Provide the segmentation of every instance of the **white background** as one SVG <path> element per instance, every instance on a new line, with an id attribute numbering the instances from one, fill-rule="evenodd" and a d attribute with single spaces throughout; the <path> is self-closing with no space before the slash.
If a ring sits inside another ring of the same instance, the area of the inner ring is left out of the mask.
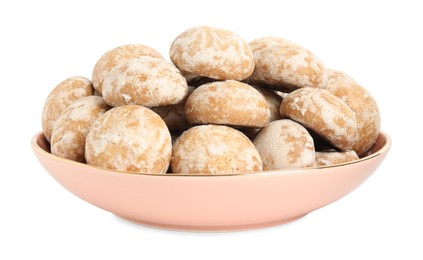
<path id="1" fill-rule="evenodd" d="M 120 1 L 110 2 L 71 1 L 64 3 L 57 1 L 1 1 L 0 6 L 0 91 L 1 119 L 0 224 L 0 259 L 230 259 L 419 259 L 423 259 L 423 212 L 422 130 L 421 126 L 423 69 L 422 10 L 417 1 L 316 1 L 207 1 Z M 167 57 L 169 44 L 181 32 L 195 25 L 211 25 L 235 31 L 249 42 L 256 37 L 272 35 L 287 38 L 313 51 L 328 67 L 343 70 L 352 76 L 372 93 L 379 105 L 383 120 L 382 129 L 393 138 L 392 150 L 380 168 L 359 188 L 339 201 L 316 211 L 293 223 L 259 230 L 224 233 L 196 233 L 159 230 L 128 223 L 75 197 L 54 181 L 40 165 L 30 149 L 30 138 L 41 129 L 41 111 L 45 98 L 58 83 L 70 76 L 79 75 L 90 77 L 92 68 L 99 57 L 108 50 L 122 44 L 139 43 L 154 47 Z"/>

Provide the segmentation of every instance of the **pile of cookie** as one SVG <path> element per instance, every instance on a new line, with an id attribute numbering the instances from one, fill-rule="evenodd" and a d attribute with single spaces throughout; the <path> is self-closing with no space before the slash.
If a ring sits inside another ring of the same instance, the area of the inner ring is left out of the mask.
<path id="1" fill-rule="evenodd" d="M 170 47 L 171 64 L 156 50 L 148 46 L 135 44 L 119 46 L 105 53 L 95 64 L 92 75 L 92 81 L 83 77 L 72 77 L 60 83 L 50 94 L 45 103 L 42 116 L 42 124 L 44 135 L 51 145 L 51 153 L 64 158 L 108 169 L 138 173 L 229 174 L 332 165 L 355 160 L 365 155 L 375 142 L 380 132 L 380 116 L 376 102 L 368 92 L 353 79 L 343 72 L 327 69 L 312 52 L 285 39 L 277 37 L 262 37 L 247 43 L 238 35 L 230 31 L 213 27 L 201 26 L 189 29 L 177 36 Z"/>

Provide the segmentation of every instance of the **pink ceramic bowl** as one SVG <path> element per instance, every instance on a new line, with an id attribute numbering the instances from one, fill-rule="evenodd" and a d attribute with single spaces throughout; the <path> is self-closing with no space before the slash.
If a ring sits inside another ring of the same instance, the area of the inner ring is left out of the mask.
<path id="1" fill-rule="evenodd" d="M 350 163 L 329 167 L 274 171 L 239 175 L 166 175 L 134 174 L 103 169 L 57 157 L 49 153 L 49 145 L 41 132 L 32 138 L 32 149 L 43 166 L 58 182 L 75 195 L 98 207 L 111 212 L 121 217 L 146 225 L 173 229 L 196 230 L 233 230 L 263 227 L 285 223 L 299 218 L 314 210 L 324 206 L 341 198 L 352 191 L 367 179 L 377 168 L 385 158 L 391 145 L 391 140 L 387 134 L 381 133 L 375 145 L 368 156 Z"/>

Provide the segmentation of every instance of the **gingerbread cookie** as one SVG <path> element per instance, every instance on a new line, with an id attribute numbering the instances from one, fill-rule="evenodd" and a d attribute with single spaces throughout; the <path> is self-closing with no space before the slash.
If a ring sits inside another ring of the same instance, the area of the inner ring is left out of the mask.
<path id="1" fill-rule="evenodd" d="M 104 113 L 110 108 L 101 97 L 95 96 L 87 96 L 79 99 L 65 109 L 59 118 L 56 120 L 52 134 L 51 141 L 51 153 L 61 157 L 80 162 L 85 162 L 84 152 L 85 154 L 85 143 L 87 134 L 96 119 Z"/>
<path id="2" fill-rule="evenodd" d="M 300 124 L 288 119 L 283 119 L 281 120 L 273 121 L 263 128 L 260 131 L 254 139 L 254 143 L 262 159 L 264 170 L 274 170 L 296 168 L 310 167 L 315 166 L 315 152 L 313 139 L 306 129 Z"/>
<path id="3" fill-rule="evenodd" d="M 317 56 L 310 51 L 282 38 L 274 37 L 262 37 L 254 40 L 249 44 L 254 54 L 255 66 L 254 71 L 250 78 L 252 83 L 265 84 L 273 85 L 276 88 L 281 85 L 281 89 L 288 88 L 294 89 L 304 87 L 324 87 L 327 83 L 328 78 L 324 66 Z"/>
<path id="4" fill-rule="evenodd" d="M 329 77 L 329 81 L 325 89 L 341 99 L 346 103 L 355 114 L 357 121 L 357 127 L 358 137 L 357 142 L 353 145 L 352 150 L 356 151 L 358 155 L 362 155 L 371 148 L 376 141 L 380 133 L 381 119 L 378 107 L 374 99 L 367 90 L 361 86 L 347 74 L 340 71 L 332 70 L 327 70 Z"/>
<path id="5" fill-rule="evenodd" d="M 92 79 L 94 87 L 99 94 L 102 94 L 102 88 L 103 80 L 112 69 L 119 64 L 128 60 L 142 56 L 146 56 L 164 59 L 160 53 L 156 50 L 150 47 L 144 45 L 138 44 L 129 44 L 125 45 L 119 46 L 107 52 L 98 60 L 93 69 L 92 75 Z"/>
<path id="6" fill-rule="evenodd" d="M 185 114 L 188 122 L 195 124 L 216 124 L 251 127 L 262 127 L 267 124 L 270 114 L 269 107 L 264 97 L 256 90 L 247 84 L 231 80 L 214 82 L 203 85 L 197 88 L 188 98 L 185 105 Z"/>
<path id="7" fill-rule="evenodd" d="M 126 105 L 113 108 L 99 117 L 92 127 L 88 134 L 86 142 L 85 157 L 88 164 L 98 166 L 103 168 L 124 171 L 143 173 L 165 173 L 170 163 L 172 146 L 171 141 L 171 136 L 163 120 L 155 113 L 149 109 L 142 106 L 132 105 Z"/>
<path id="8" fill-rule="evenodd" d="M 262 162 L 258 152 L 251 141 L 243 134 L 239 131 L 230 127 L 214 125 L 203 125 L 190 128 L 181 135 L 176 141 L 173 147 L 173 153 L 171 167 L 173 173 L 196 174 L 223 174 L 248 173 L 262 171 Z"/>
<path id="9" fill-rule="evenodd" d="M 56 119 L 60 116 L 64 109 L 80 98 L 93 95 L 94 91 L 91 81 L 88 79 L 83 77 L 75 76 L 67 79 L 58 84 L 50 93 L 46 99 L 42 113 L 42 126 L 44 135 L 50 143 L 52 132 Z"/>
<path id="10" fill-rule="evenodd" d="M 112 106 L 131 105 L 131 104 L 140 105 L 151 107 L 177 104 L 183 101 L 188 91 L 188 86 L 185 78 L 180 73 L 178 69 L 172 64 L 162 59 L 144 56 L 121 63 L 111 70 L 104 80 L 103 85 L 102 93 L 106 103 Z"/>
<path id="11" fill-rule="evenodd" d="M 180 34 L 173 42 L 170 48 L 170 57 L 173 63 L 181 70 L 188 73 L 205 77 L 222 80 L 242 80 L 249 77 L 253 71 L 254 67 L 254 60 L 252 51 L 246 42 L 238 35 L 230 31 L 218 28 L 206 26 L 198 26 L 190 29 Z"/>
<path id="12" fill-rule="evenodd" d="M 324 89 L 317 88 L 305 87 L 294 91 L 284 97 L 280 108 L 280 112 L 282 116 L 298 122 L 311 129 L 336 147 L 344 151 L 350 150 L 357 141 L 357 121 L 354 112 L 340 99 Z"/>

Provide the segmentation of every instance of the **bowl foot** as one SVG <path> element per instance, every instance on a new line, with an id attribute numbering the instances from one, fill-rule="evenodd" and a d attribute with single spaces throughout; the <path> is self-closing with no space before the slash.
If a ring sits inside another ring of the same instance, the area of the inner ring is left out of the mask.
<path id="1" fill-rule="evenodd" d="M 145 226 L 162 229 L 180 231 L 207 231 L 211 232 L 216 231 L 214 232 L 236 231 L 256 229 L 263 228 L 285 224 L 299 219 L 305 216 L 306 215 L 302 215 L 286 219 L 279 220 L 270 222 L 258 223 L 249 224 L 243 225 L 237 225 L 215 226 L 211 225 L 211 226 L 204 225 L 204 226 L 179 225 L 177 225 L 162 223 L 135 220 L 127 218 L 117 215 L 116 216 L 127 221 Z"/>

